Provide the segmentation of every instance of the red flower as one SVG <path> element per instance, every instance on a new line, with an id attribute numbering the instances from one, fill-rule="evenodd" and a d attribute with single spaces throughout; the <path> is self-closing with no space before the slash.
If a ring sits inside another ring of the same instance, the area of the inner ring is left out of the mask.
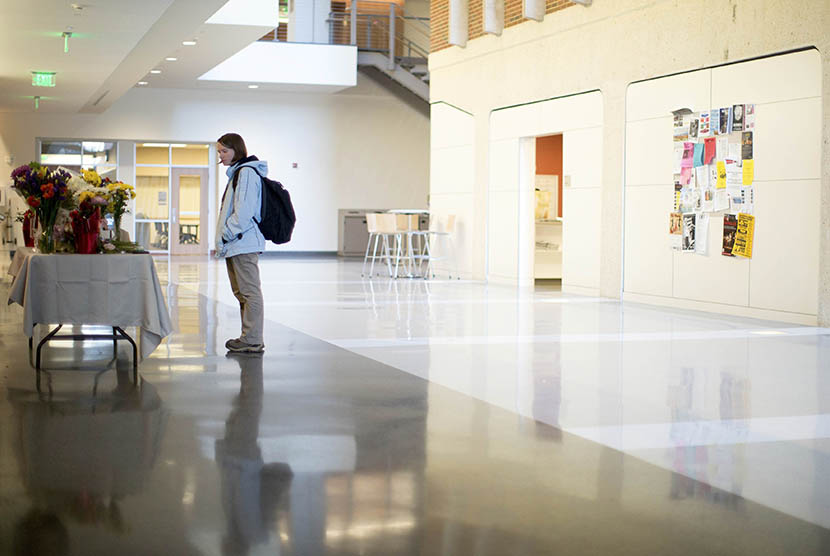
<path id="1" fill-rule="evenodd" d="M 54 197 L 55 193 L 53 189 L 50 189 L 43 193 L 43 198 L 46 199 L 50 199 Z"/>
<path id="2" fill-rule="evenodd" d="M 31 195 L 27 198 L 27 204 L 33 208 L 37 209 L 40 205 L 40 200 Z"/>

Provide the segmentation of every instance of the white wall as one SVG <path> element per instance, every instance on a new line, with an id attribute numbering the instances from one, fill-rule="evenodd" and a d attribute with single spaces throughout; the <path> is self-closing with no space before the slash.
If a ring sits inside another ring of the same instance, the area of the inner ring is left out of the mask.
<path id="1" fill-rule="evenodd" d="M 211 90 L 133 89 L 103 114 L 0 114 L 0 175 L 6 184 L 12 168 L 5 159 L 12 153 L 15 166 L 35 159 L 35 137 L 49 137 L 190 142 L 212 142 L 226 131 L 238 132 L 244 137 L 250 152 L 269 162 L 270 176 L 281 181 L 290 190 L 298 218 L 292 242 L 279 248 L 269 243 L 269 249 L 300 251 L 337 251 L 337 210 L 341 208 L 426 207 L 429 173 L 429 119 L 361 74 L 357 87 L 337 94 L 282 94 L 259 91 L 232 92 Z M 219 189 L 225 186 L 223 166 L 219 172 Z"/>
<path id="2" fill-rule="evenodd" d="M 745 0 L 685 2 L 674 0 L 618 0 L 595 2 L 589 7 L 575 6 L 546 15 L 543 22 L 527 22 L 506 28 L 500 36 L 485 36 L 470 40 L 465 48 L 449 47 L 429 55 L 431 101 L 457 105 L 473 116 L 475 123 L 473 187 L 475 208 L 473 266 L 475 278 L 486 277 L 487 261 L 486 229 L 490 168 L 490 115 L 494 109 L 594 90 L 602 91 L 604 121 L 602 129 L 603 159 L 600 195 L 601 204 L 599 261 L 601 295 L 616 298 L 622 296 L 623 254 L 622 248 L 627 86 L 633 82 L 815 46 L 821 54 L 821 105 L 825 115 L 830 102 L 830 2 L 819 0 L 784 2 L 777 0 Z M 822 117 L 821 154 L 822 158 L 819 251 L 819 322 L 830 325 L 830 118 Z"/>
<path id="3" fill-rule="evenodd" d="M 472 273 L 473 236 L 471 227 L 474 219 L 473 205 L 474 158 L 474 122 L 472 117 L 460 109 L 449 105 L 438 103 L 431 106 L 430 208 L 431 218 L 437 218 L 439 223 L 446 222 L 447 217 L 453 213 L 456 217 L 454 236 L 455 254 L 459 273 L 468 278 Z M 440 261 L 435 266 L 441 274 L 449 271 L 447 261 Z M 438 257 L 449 254 L 445 251 L 448 246 L 439 244 L 434 252 Z"/>
<path id="4" fill-rule="evenodd" d="M 630 85 L 627 96 L 624 290 L 626 299 L 666 303 L 676 302 L 683 306 L 815 324 L 817 311 L 819 266 L 821 151 L 821 60 L 818 51 L 808 51 L 687 73 Z M 669 249 L 668 215 L 672 207 L 672 110 L 684 106 L 696 111 L 740 103 L 756 103 L 756 120 L 754 136 L 755 182 L 755 238 L 752 258 L 748 260 L 721 256 L 722 213 L 714 213 L 710 221 L 707 256 L 677 252 Z"/>
<path id="5" fill-rule="evenodd" d="M 532 285 L 534 273 L 534 186 L 532 178 L 535 173 L 534 142 L 526 138 L 562 133 L 563 137 L 563 180 L 571 184 L 563 189 L 563 289 L 595 295 L 599 293 L 599 257 L 601 202 L 603 100 L 601 92 L 591 92 L 494 111 L 490 119 L 489 178 L 489 207 L 487 219 L 488 280 Z"/>

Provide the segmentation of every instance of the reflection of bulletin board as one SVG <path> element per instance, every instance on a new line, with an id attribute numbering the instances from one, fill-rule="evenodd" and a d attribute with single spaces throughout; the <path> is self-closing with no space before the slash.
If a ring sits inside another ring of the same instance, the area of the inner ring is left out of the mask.
<path id="1" fill-rule="evenodd" d="M 737 104 L 729 107 L 716 108 L 700 112 L 683 109 L 674 111 L 673 130 L 674 147 L 673 154 L 673 204 L 667 228 L 672 240 L 672 247 L 681 251 L 707 256 L 709 222 L 711 218 L 722 218 L 724 223 L 721 253 L 725 256 L 751 257 L 754 225 L 754 154 L 755 104 Z"/>

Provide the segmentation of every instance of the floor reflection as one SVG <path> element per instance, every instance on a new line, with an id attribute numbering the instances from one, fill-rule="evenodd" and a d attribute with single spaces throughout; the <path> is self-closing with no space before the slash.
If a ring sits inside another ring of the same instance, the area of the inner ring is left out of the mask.
<path id="1" fill-rule="evenodd" d="M 127 370 L 118 370 L 116 386 L 107 392 L 62 392 L 53 390 L 47 395 L 30 390 L 11 388 L 7 393 L 18 435 L 13 447 L 20 473 L 20 478 L 32 506 L 16 524 L 14 530 L 14 552 L 21 554 L 69 554 L 69 527 L 73 525 L 102 528 L 118 535 L 129 534 L 130 526 L 122 511 L 125 500 L 140 494 L 157 460 L 168 415 L 154 386 L 146 381 L 135 387 Z"/>
<path id="2" fill-rule="evenodd" d="M 233 402 L 232 410 L 226 421 L 224 438 L 217 440 L 215 446 L 216 461 L 220 471 L 222 505 L 226 520 L 226 530 L 222 539 L 222 554 L 233 555 L 247 555 L 252 546 L 267 543 L 271 533 L 279 537 L 277 513 L 278 506 L 291 482 L 293 474 L 289 465 L 279 462 L 265 464 L 258 441 L 263 401 L 263 354 L 228 354 L 240 367 L 240 390 Z"/>

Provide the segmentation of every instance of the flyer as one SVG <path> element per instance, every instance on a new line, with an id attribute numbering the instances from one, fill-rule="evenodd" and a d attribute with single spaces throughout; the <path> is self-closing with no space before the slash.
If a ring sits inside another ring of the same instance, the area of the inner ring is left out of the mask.
<path id="1" fill-rule="evenodd" d="M 741 144 L 737 143 L 732 143 L 728 143 L 727 159 L 727 166 L 730 160 L 740 166 L 741 159 Z"/>
<path id="2" fill-rule="evenodd" d="M 694 152 L 695 148 L 695 143 L 691 142 L 683 142 L 683 152 L 681 160 L 681 168 L 691 168 L 693 165 Z"/>
<path id="3" fill-rule="evenodd" d="M 744 160 L 749 160 L 753 159 L 753 131 L 746 131 L 742 133 L 741 152 L 741 158 Z"/>
<path id="4" fill-rule="evenodd" d="M 682 214 L 682 252 L 695 252 L 696 226 L 696 214 L 694 213 Z"/>
<path id="5" fill-rule="evenodd" d="M 731 108 L 720 108 L 720 122 L 719 133 L 722 135 L 726 135 L 731 132 Z"/>
<path id="6" fill-rule="evenodd" d="M 716 189 L 726 189 L 726 181 L 727 175 L 725 162 L 718 160 L 716 166 L 717 170 L 717 174 Z"/>
<path id="7" fill-rule="evenodd" d="M 670 235 L 670 248 L 679 250 L 681 248 L 682 238 L 682 215 L 678 212 L 671 212 L 670 217 L 669 233 Z"/>
<path id="8" fill-rule="evenodd" d="M 728 157 L 728 146 L 729 144 L 728 137 L 725 136 L 716 138 L 716 159 L 722 161 L 726 160 Z"/>
<path id="9" fill-rule="evenodd" d="M 754 130 L 755 126 L 755 104 L 746 104 L 744 130 Z"/>
<path id="10" fill-rule="evenodd" d="M 729 209 L 729 197 L 726 189 L 720 189 L 715 191 L 714 204 L 714 208 L 715 212 L 717 212 Z"/>
<path id="11" fill-rule="evenodd" d="M 678 213 L 680 209 L 680 202 L 682 189 L 681 176 L 676 174 L 674 181 L 674 193 L 673 210 Z"/>
<path id="12" fill-rule="evenodd" d="M 731 132 L 742 132 L 744 129 L 744 110 L 745 108 L 743 104 L 737 104 L 732 106 L 731 111 Z"/>
<path id="13" fill-rule="evenodd" d="M 684 150 L 684 146 L 682 142 L 674 142 L 674 149 L 673 172 L 675 174 L 680 174 L 682 165 L 681 164 L 682 159 Z"/>
<path id="14" fill-rule="evenodd" d="M 699 122 L 698 137 L 707 137 L 711 134 L 710 119 L 710 111 L 705 111 L 700 113 Z"/>
<path id="15" fill-rule="evenodd" d="M 693 114 L 690 119 L 689 134 L 689 138 L 697 139 L 698 135 L 699 123 L 699 119 L 696 114 Z"/>
<path id="16" fill-rule="evenodd" d="M 737 230 L 737 217 L 733 214 L 724 214 L 723 219 L 723 232 L 722 255 L 727 256 L 733 256 L 733 249 L 735 242 Z"/>
<path id="17" fill-rule="evenodd" d="M 706 137 L 704 141 L 704 164 L 711 164 L 715 158 L 716 154 L 716 143 L 717 139 L 714 137 Z"/>
<path id="18" fill-rule="evenodd" d="M 754 160 L 750 159 L 743 161 L 742 172 L 742 185 L 749 186 L 753 184 L 754 176 Z"/>
<path id="19" fill-rule="evenodd" d="M 753 245 L 755 217 L 749 214 L 739 213 L 737 216 L 737 222 L 736 233 L 732 250 L 732 254 L 738 256 L 746 258 L 751 258 Z"/>
<path id="20" fill-rule="evenodd" d="M 701 211 L 709 213 L 715 210 L 714 204 L 715 194 L 715 190 L 707 188 L 702 191 L 701 196 Z"/>
<path id="21" fill-rule="evenodd" d="M 684 116 L 683 111 L 674 111 L 673 130 L 673 136 L 675 141 L 686 141 L 689 137 L 689 123 Z"/>
<path id="22" fill-rule="evenodd" d="M 695 253 L 701 255 L 707 255 L 708 251 L 708 234 L 710 215 L 702 213 L 697 215 L 696 221 L 695 238 Z"/>
<path id="23" fill-rule="evenodd" d="M 709 174 L 710 176 L 709 168 L 705 166 L 701 166 L 694 169 L 695 173 L 695 184 L 698 189 L 707 189 L 709 186 Z"/>
<path id="24" fill-rule="evenodd" d="M 732 186 L 738 186 L 743 184 L 743 175 L 742 168 L 737 163 L 730 160 L 727 160 L 725 164 L 726 178 L 726 183 L 727 187 Z"/>
<path id="25" fill-rule="evenodd" d="M 695 168 L 700 167 L 704 165 L 704 143 L 694 143 L 693 160 L 693 165 Z"/>
<path id="26" fill-rule="evenodd" d="M 681 182 L 683 186 L 687 186 L 690 184 L 692 175 L 692 167 L 683 167 L 681 170 Z"/>

